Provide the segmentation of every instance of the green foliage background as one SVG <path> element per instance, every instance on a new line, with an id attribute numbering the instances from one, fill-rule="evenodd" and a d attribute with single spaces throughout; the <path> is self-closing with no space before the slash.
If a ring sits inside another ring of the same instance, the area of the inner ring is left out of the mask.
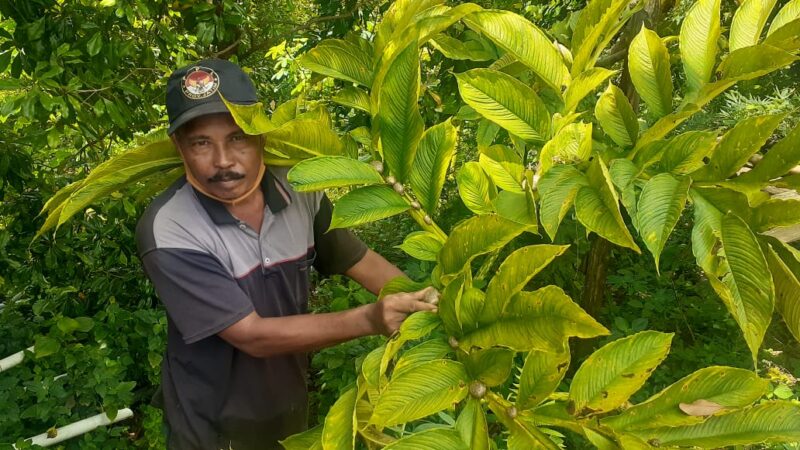
<path id="1" fill-rule="evenodd" d="M 32 240 L 43 219 L 37 216 L 47 198 L 110 157 L 136 145 L 165 123 L 163 92 L 166 78 L 174 68 L 209 55 L 231 58 L 251 70 L 262 97 L 272 108 L 300 92 L 310 99 L 328 97 L 336 85 L 297 67 L 296 58 L 324 38 L 345 36 L 348 32 L 369 33 L 389 4 L 377 1 L 174 1 L 0 0 L 0 226 L 0 358 L 36 343 L 38 351 L 18 367 L 0 374 L 0 445 L 18 440 L 96 413 L 132 405 L 136 418 L 64 443 L 66 448 L 163 448 L 160 411 L 148 405 L 158 383 L 166 320 L 136 257 L 133 232 L 138 216 L 159 186 L 140 184 L 95 206 L 53 232 Z M 694 263 L 689 243 L 690 212 L 686 212 L 666 246 L 657 275 L 650 255 L 612 249 L 605 305 L 597 319 L 613 332 L 608 341 L 647 329 L 676 333 L 672 353 L 634 400 L 641 400 L 702 366 L 715 364 L 747 368 L 753 366 L 742 335 Z M 788 70 L 740 86 L 714 101 L 683 127 L 724 128 L 762 113 L 788 113 L 776 136 L 783 137 L 800 119 L 797 85 L 800 75 L 797 63 Z M 379 339 L 366 338 L 319 352 L 312 359 L 314 419 L 320 420 L 339 395 L 356 379 L 356 369 L 367 352 L 381 343 Z M 771 396 L 783 399 L 797 399 L 800 352 L 782 323 L 770 329 L 761 353 L 763 375 L 772 380 Z M 430 51 L 420 109 L 427 124 L 458 113 L 457 85 L 452 73 L 470 69 L 474 62 L 449 60 Z M 591 245 L 574 217 L 566 217 L 555 242 L 576 244 L 540 276 L 538 283 L 559 285 L 576 300 L 581 296 L 586 253 Z M 417 279 L 430 272 L 433 264 L 412 260 L 396 248 L 414 224 L 403 215 L 357 230 L 364 240 Z M 483 6 L 514 10 L 557 36 L 568 35 L 574 12 L 585 6 L 579 1 L 523 2 L 497 0 L 477 2 Z M 313 300 L 316 310 L 338 310 L 373 300 L 364 291 L 338 278 L 318 281 Z M 458 196 L 452 171 L 445 185 L 445 203 L 438 223 L 447 228 L 470 214 Z M 364 117 L 332 104 L 336 128 L 345 132 L 366 124 Z M 674 34 L 687 6 L 680 3 L 658 27 L 660 36 Z M 474 126 L 465 121 L 458 154 L 476 155 Z M 579 448 L 579 438 L 565 435 L 568 448 Z M 454 419 L 443 412 L 432 421 L 445 424 Z M 681 73 L 673 72 L 674 83 L 684 83 Z M 74 327 L 70 319 L 80 319 L 81 327 Z"/>

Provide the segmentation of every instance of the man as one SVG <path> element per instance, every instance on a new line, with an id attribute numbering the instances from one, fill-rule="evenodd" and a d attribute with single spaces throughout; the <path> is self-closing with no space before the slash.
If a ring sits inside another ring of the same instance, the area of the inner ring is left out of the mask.
<path id="1" fill-rule="evenodd" d="M 166 102 L 170 124 L 168 132 L 184 162 L 187 175 L 154 200 L 137 225 L 137 242 L 142 263 L 168 313 L 168 345 L 162 368 L 162 388 L 170 449 L 251 449 L 280 448 L 276 442 L 307 427 L 306 352 L 365 335 L 392 334 L 410 312 L 436 309 L 423 301 L 424 292 L 386 296 L 381 301 L 339 313 L 307 315 L 310 265 L 324 274 L 343 273 L 376 294 L 387 281 L 403 273 L 346 230 L 327 231 L 331 217 L 331 204 L 323 193 L 301 194 L 290 189 L 284 168 L 265 167 L 262 161 L 263 137 L 246 135 L 235 123 L 219 96 L 239 105 L 257 102 L 255 86 L 237 65 L 223 60 L 206 60 L 174 72 L 168 81 Z"/>

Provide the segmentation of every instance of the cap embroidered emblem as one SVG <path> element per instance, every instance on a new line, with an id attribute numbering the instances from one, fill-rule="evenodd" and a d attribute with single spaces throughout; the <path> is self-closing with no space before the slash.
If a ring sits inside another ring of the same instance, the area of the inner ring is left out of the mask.
<path id="1" fill-rule="evenodd" d="M 219 77 L 212 69 L 204 67 L 197 66 L 190 69 L 183 79 L 183 92 L 186 97 L 196 100 L 206 98 L 214 94 L 219 89 Z"/>

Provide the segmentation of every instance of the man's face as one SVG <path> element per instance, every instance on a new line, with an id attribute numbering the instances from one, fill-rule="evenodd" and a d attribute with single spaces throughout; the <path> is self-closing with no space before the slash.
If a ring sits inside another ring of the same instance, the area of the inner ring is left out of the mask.
<path id="1" fill-rule="evenodd" d="M 182 156 L 188 168 L 204 190 L 217 197 L 228 200 L 232 200 L 246 193 L 256 182 L 262 162 L 262 139 L 258 136 L 246 135 L 227 112 L 202 116 L 191 121 L 184 125 L 174 133 L 172 139 Z"/>

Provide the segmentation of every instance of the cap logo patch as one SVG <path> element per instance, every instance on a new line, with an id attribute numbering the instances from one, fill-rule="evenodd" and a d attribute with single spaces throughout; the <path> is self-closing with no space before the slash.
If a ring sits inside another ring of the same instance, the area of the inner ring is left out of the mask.
<path id="1" fill-rule="evenodd" d="M 215 71 L 206 67 L 195 66 L 189 70 L 183 78 L 182 89 L 185 96 L 194 100 L 206 98 L 216 93 L 219 87 L 219 78 Z"/>

